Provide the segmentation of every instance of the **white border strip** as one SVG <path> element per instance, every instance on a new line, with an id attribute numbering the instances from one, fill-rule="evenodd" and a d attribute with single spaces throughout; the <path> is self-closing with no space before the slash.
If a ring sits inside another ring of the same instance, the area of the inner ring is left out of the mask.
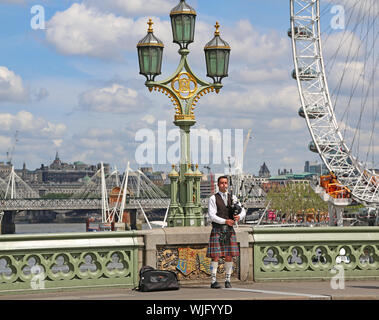
<path id="1" fill-rule="evenodd" d="M 225 290 L 230 290 L 248 292 L 258 293 L 267 294 L 288 295 L 289 296 L 300 296 L 312 298 L 317 299 L 323 298 L 322 299 L 328 298 L 329 299 L 332 297 L 325 295 L 317 295 L 301 293 L 285 292 L 277 291 L 259 290 L 253 289 L 233 288 L 221 288 Z"/>

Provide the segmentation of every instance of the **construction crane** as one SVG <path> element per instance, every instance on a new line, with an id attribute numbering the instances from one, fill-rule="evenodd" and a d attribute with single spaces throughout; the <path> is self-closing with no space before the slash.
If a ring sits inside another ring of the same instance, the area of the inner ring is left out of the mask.
<path id="1" fill-rule="evenodd" d="M 11 146 L 6 153 L 7 159 L 7 164 L 12 164 L 13 153 L 14 153 L 15 148 L 16 144 L 18 141 L 18 130 L 16 130 L 14 137 L 14 138 L 13 142 Z"/>

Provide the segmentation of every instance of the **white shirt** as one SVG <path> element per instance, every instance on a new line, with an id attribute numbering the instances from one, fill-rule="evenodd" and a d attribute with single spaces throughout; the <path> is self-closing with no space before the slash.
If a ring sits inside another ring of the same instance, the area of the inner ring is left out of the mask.
<path id="1" fill-rule="evenodd" d="M 209 198 L 208 211 L 208 217 L 211 222 L 214 222 L 220 224 L 226 224 L 226 219 L 217 216 L 217 208 L 215 195 L 213 195 Z M 228 193 L 227 191 L 224 195 L 221 191 L 217 192 L 221 195 L 221 197 L 224 201 L 225 205 L 227 205 L 227 201 Z M 243 207 L 242 210 L 240 214 L 239 213 L 240 220 L 243 220 L 246 215 L 246 211 Z M 238 201 L 237 197 L 234 194 L 233 197 L 232 202 L 241 205 Z"/>

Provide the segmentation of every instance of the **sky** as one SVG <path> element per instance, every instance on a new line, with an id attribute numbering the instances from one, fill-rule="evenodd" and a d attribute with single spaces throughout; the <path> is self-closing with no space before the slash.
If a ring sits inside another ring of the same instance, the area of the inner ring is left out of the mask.
<path id="1" fill-rule="evenodd" d="M 88 164 L 96 164 L 102 161 L 123 171 L 128 161 L 133 169 L 142 166 L 152 166 L 156 170 L 168 171 L 177 157 L 178 136 L 173 124 L 175 109 L 167 97 L 157 92 L 150 93 L 144 85 L 145 79 L 139 72 L 136 43 L 146 35 L 148 19 L 152 17 L 154 33 L 165 45 L 161 75 L 155 79 L 159 81 L 171 75 L 179 62 L 178 46 L 173 43 L 169 15 L 170 11 L 179 0 L 41 0 L 37 1 L 19 0 L 0 0 L 0 157 L 0 161 L 7 161 L 7 151 L 17 169 L 25 163 L 30 170 L 52 163 L 58 151 L 61 161 L 70 163 L 81 161 Z M 289 1 L 277 0 L 187 0 L 197 13 L 196 21 L 195 42 L 190 45 L 189 65 L 200 78 L 207 81 L 203 46 L 213 38 L 215 21 L 219 21 L 221 36 L 232 47 L 228 78 L 223 79 L 224 86 L 219 94 L 209 94 L 200 100 L 195 109 L 196 125 L 192 128 L 206 132 L 230 132 L 233 144 L 244 145 L 247 132 L 252 129 L 243 160 L 244 172 L 257 174 L 264 161 L 273 175 L 277 174 L 278 169 L 291 169 L 295 172 L 303 172 L 305 161 L 320 161 L 319 156 L 309 151 L 307 147 L 311 139 L 305 120 L 297 115 L 300 104 L 296 83 L 291 77 L 293 66 L 292 53 L 287 31 L 289 27 Z M 214 173 L 227 170 L 227 155 L 223 149 L 220 162 L 214 159 L 211 145 L 208 160 L 199 161 L 200 170 L 209 165 Z M 147 145 L 156 153 L 149 157 L 150 163 L 142 163 L 138 153 Z M 162 147 L 158 127 L 165 129 L 166 157 L 157 159 Z M 36 18 L 43 8 L 44 26 Z M 227 137 L 221 134 L 221 144 L 225 145 Z M 242 129 L 243 140 L 235 138 Z M 143 134 L 147 132 L 152 133 L 152 140 Z"/>

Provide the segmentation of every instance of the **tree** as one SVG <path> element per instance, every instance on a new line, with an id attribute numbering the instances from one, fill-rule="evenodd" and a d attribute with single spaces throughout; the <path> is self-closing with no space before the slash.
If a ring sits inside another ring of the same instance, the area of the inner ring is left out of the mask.
<path id="1" fill-rule="evenodd" d="M 267 201 L 271 201 L 270 208 L 281 213 L 282 217 L 285 216 L 287 221 L 294 219 L 294 215 L 303 214 L 307 212 L 327 211 L 329 206 L 313 191 L 309 184 L 301 184 L 289 183 L 284 186 L 273 186 L 267 194 Z"/>

